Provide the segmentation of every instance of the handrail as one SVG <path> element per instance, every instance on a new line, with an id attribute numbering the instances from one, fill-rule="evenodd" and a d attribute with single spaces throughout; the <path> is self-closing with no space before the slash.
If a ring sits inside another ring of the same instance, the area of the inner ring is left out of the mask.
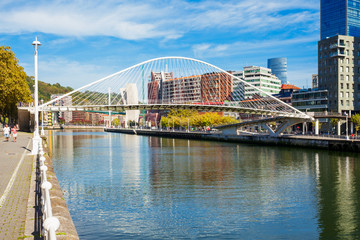
<path id="1" fill-rule="evenodd" d="M 45 160 L 44 153 L 41 141 L 39 144 L 39 153 L 38 155 L 40 163 L 40 175 L 41 185 L 40 183 L 41 189 L 41 202 L 43 217 L 43 231 L 44 239 L 55 240 L 56 240 L 56 230 L 60 227 L 60 223 L 58 219 L 52 215 L 52 209 L 51 205 L 50 192 L 49 192 L 52 187 L 51 183 L 47 181 L 47 176 L 46 172 L 48 169 L 46 165 L 45 167 Z"/>

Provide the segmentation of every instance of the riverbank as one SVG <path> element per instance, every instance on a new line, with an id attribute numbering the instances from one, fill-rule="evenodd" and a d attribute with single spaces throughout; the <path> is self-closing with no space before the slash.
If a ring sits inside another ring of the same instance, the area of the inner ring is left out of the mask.
<path id="1" fill-rule="evenodd" d="M 39 175 L 39 161 L 37 155 L 31 155 L 32 139 L 32 134 L 23 132 L 18 132 L 17 142 L 12 139 L 8 142 L 2 138 L 0 142 L 0 235 L 0 239 L 43 239 L 42 232 L 43 228 L 42 213 L 40 204 L 41 200 L 41 190 Z M 56 233 L 58 239 L 79 239 L 60 187 L 53 169 L 51 159 L 46 148 L 44 148 L 46 160 L 45 163 L 48 168 L 47 174 L 48 180 L 52 185 L 50 192 L 53 216 L 57 217 L 60 222 L 60 226 Z"/>
<path id="2" fill-rule="evenodd" d="M 278 137 L 273 137 L 266 135 L 249 135 L 251 134 L 243 135 L 224 135 L 215 133 L 203 132 L 172 131 L 163 130 L 163 131 L 156 130 L 136 129 L 127 129 L 105 128 L 104 131 L 121 133 L 163 137 L 174 138 L 192 139 L 216 141 L 221 141 L 239 143 L 246 143 L 263 145 L 286 146 L 316 148 L 337 151 L 341 151 L 360 152 L 360 141 L 358 140 L 337 139 L 324 137 L 311 136 L 295 135 L 285 135 Z"/>

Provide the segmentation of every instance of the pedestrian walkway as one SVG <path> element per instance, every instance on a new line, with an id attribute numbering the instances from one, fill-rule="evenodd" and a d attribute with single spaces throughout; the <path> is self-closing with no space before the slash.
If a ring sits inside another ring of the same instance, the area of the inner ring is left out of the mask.
<path id="1" fill-rule="evenodd" d="M 18 239 L 24 237 L 25 224 L 28 201 L 31 180 L 31 176 L 33 168 L 34 156 L 29 155 L 31 146 L 31 134 L 27 133 L 19 132 L 17 142 L 13 142 L 12 137 L 9 142 L 5 142 L 4 138 L 1 134 L 0 141 L 0 240 L 6 239 Z"/>

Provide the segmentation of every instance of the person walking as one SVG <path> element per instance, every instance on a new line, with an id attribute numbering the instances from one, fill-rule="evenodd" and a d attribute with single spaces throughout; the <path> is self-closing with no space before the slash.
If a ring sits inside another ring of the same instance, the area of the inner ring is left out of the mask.
<path id="1" fill-rule="evenodd" d="M 3 130 L 5 139 L 8 143 L 9 140 L 10 134 L 10 129 L 7 124 L 6 124 Z"/>
<path id="2" fill-rule="evenodd" d="M 11 130 L 14 142 L 16 142 L 17 136 L 17 128 L 15 124 Z"/>

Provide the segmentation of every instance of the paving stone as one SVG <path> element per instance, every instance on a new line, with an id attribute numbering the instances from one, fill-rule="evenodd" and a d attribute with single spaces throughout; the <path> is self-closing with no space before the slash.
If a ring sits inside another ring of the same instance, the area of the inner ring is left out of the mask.
<path id="1" fill-rule="evenodd" d="M 5 142 L 2 135 L 0 139 L 0 198 L 5 199 L 2 203 L 0 199 L 0 240 L 24 238 L 25 223 L 30 187 L 30 181 L 33 170 L 34 156 L 28 154 L 31 152 L 29 151 L 32 134 L 19 132 L 17 142 L 13 142 L 12 138 L 9 142 Z M 13 184 L 8 185 L 13 179 Z M 16 170 L 17 169 L 16 175 L 13 175 Z"/>

